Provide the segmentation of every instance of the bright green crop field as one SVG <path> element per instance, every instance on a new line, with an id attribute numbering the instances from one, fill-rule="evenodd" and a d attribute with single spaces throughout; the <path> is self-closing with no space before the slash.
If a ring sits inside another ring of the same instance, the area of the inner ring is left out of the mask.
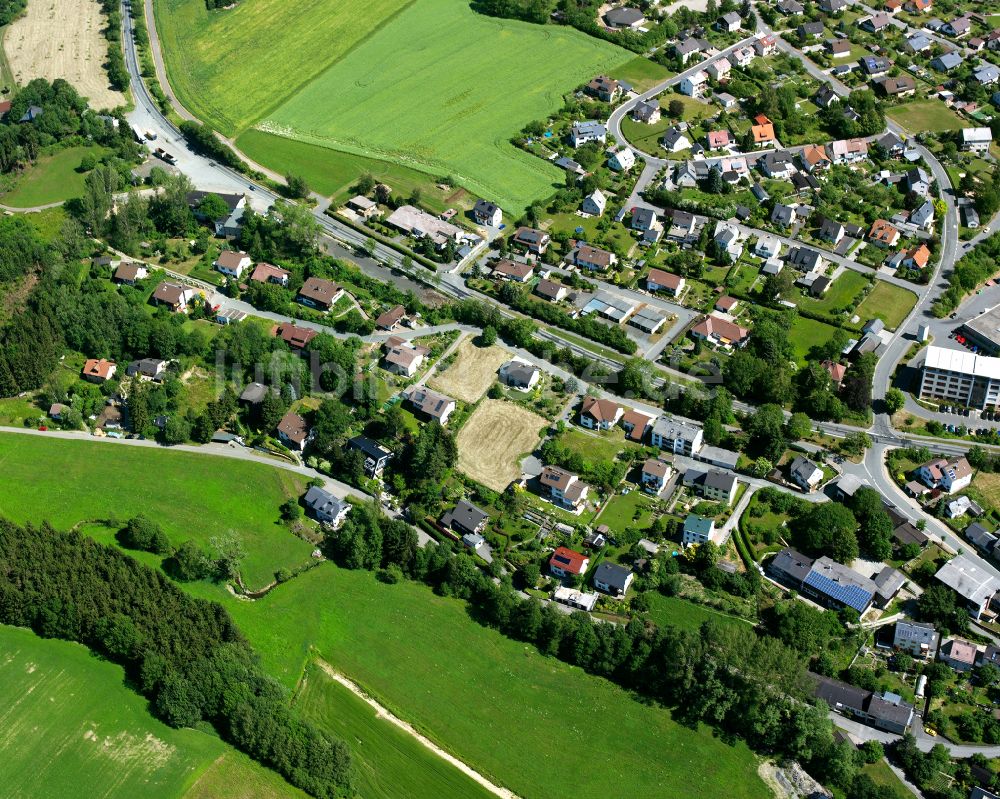
<path id="1" fill-rule="evenodd" d="M 156 22 L 170 83 L 182 104 L 196 116 L 227 135 L 235 134 L 262 117 L 371 34 L 413 0 L 365 0 L 359 3 L 334 0 L 244 0 L 231 9 L 208 12 L 204 0 L 153 0 Z"/>
<path id="2" fill-rule="evenodd" d="M 118 799 L 175 797 L 187 799 L 216 799 L 223 794 L 231 799 L 306 799 L 304 794 L 211 735 L 191 729 L 172 729 L 148 715 L 146 700 L 125 686 L 122 668 L 101 659 L 79 644 L 40 638 L 28 630 L 0 625 L 0 760 L 3 764 L 3 795 L 32 799 L 58 796 L 64 799 Z M 212 789 L 224 777 L 225 793 Z"/>
<path id="3" fill-rule="evenodd" d="M 448 751 L 525 799 L 604 799 L 608 796 L 726 796 L 735 799 L 764 799 L 770 794 L 756 774 L 756 759 L 744 744 L 731 745 L 714 738 L 707 728 L 690 729 L 675 722 L 667 711 L 637 700 L 610 682 L 589 675 L 472 621 L 463 601 L 441 597 L 417 583 L 381 584 L 372 573 L 346 571 L 327 563 L 300 574 L 253 603 L 237 601 L 224 588 L 208 583 L 183 584 L 192 594 L 221 602 L 261 655 L 264 667 L 291 690 L 298 684 L 307 663 L 317 654 Z M 60 526 L 115 511 L 122 515 L 143 504 L 162 518 L 173 508 L 184 520 L 170 520 L 169 535 L 177 541 L 179 530 L 189 529 L 193 537 L 220 526 L 258 528 L 263 534 L 243 536 L 260 573 L 278 569 L 288 553 L 269 542 L 268 531 L 281 498 L 284 473 L 263 465 L 149 448 L 0 434 L 0 513 L 19 521 L 51 519 Z M 359 735 L 358 757 L 377 759 L 390 738 Z M 384 776 L 373 772 L 370 785 L 386 785 Z M 342 700 L 316 699 L 337 706 Z M 418 764 L 426 780 L 428 764 Z"/>
<path id="4" fill-rule="evenodd" d="M 475 194 L 495 200 L 509 213 L 519 212 L 533 200 L 552 193 L 554 183 L 562 184 L 562 173 L 541 160 L 516 149 L 508 141 L 529 121 L 541 119 L 561 106 L 561 95 L 594 76 L 631 60 L 630 53 L 566 27 L 540 26 L 475 14 L 466 0 L 418 0 L 265 118 L 260 129 L 338 150 L 396 162 L 439 177 L 449 175 Z"/>
<path id="5" fill-rule="evenodd" d="M 351 749 L 355 775 L 355 789 L 359 797 L 366 799 L 490 799 L 491 793 L 388 720 L 377 717 L 373 708 L 342 685 L 333 680 L 317 664 L 309 664 L 297 696 L 297 703 L 305 719 L 346 742 Z"/>
<path id="6" fill-rule="evenodd" d="M 290 496 L 305 492 L 305 479 L 294 473 L 254 463 L 161 449 L 88 441 L 71 441 L 18 434 L 0 434 L 0 515 L 17 522 L 46 521 L 63 530 L 78 523 L 116 515 L 122 522 L 141 512 L 158 521 L 175 546 L 189 539 L 207 545 L 210 538 L 236 532 L 242 539 L 249 554 L 243 564 L 243 577 L 250 588 L 270 583 L 277 568 L 292 568 L 308 561 L 312 545 L 292 534 L 280 521 L 279 505 Z"/>

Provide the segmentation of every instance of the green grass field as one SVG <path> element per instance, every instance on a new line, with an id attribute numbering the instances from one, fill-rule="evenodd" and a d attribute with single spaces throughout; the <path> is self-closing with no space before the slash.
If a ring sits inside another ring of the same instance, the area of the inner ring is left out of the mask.
<path id="1" fill-rule="evenodd" d="M 263 465 L 196 454 L 88 441 L 70 441 L 13 434 L 0 434 L 0 515 L 18 522 L 47 520 L 61 528 L 115 514 L 122 522 L 141 511 L 159 522 L 174 545 L 190 539 L 206 544 L 211 537 L 233 532 L 241 536 L 249 553 L 243 564 L 243 577 L 249 587 L 258 587 L 270 582 L 276 569 L 294 567 L 308 561 L 312 547 L 280 524 L 278 507 L 287 497 L 304 491 L 305 480 L 292 472 Z"/>
<path id="2" fill-rule="evenodd" d="M 611 77 L 631 83 L 634 89 L 639 92 L 644 92 L 674 74 L 667 68 L 643 56 L 636 56 L 629 61 L 613 69 L 610 73 Z"/>
<path id="3" fill-rule="evenodd" d="M 86 174 L 77 171 L 83 157 L 88 153 L 99 157 L 105 152 L 101 147 L 82 146 L 62 149 L 51 155 L 41 156 L 35 165 L 16 178 L 9 190 L 0 195 L 0 204 L 20 208 L 26 208 L 64 201 L 82 195 Z"/>
<path id="4" fill-rule="evenodd" d="M 627 692 L 471 621 L 464 602 L 438 596 L 419 583 L 382 584 L 369 572 L 351 572 L 324 564 L 301 574 L 255 602 L 239 602 L 222 587 L 207 583 L 184 584 L 190 593 L 222 602 L 261 655 L 265 668 L 291 690 L 298 683 L 306 663 L 316 653 L 452 753 L 526 799 L 603 799 L 610 795 L 724 795 L 738 799 L 765 799 L 770 793 L 756 775 L 756 759 L 744 745 L 730 745 L 716 739 L 707 728 L 692 730 L 675 723 L 668 712 L 632 698 Z M 242 531 L 262 572 L 277 569 L 283 550 L 272 551 L 272 563 L 264 567 L 262 554 L 271 544 L 266 536 L 249 535 L 244 528 L 272 518 L 284 477 L 262 466 L 183 453 L 7 434 L 0 439 L 0 513 L 20 521 L 50 519 L 62 524 L 115 511 L 125 516 L 133 503 L 172 513 L 170 535 L 183 528 L 204 536 L 208 527 L 232 525 Z M 594 752 L 617 768 L 594 768 Z"/>
<path id="5" fill-rule="evenodd" d="M 913 308 L 917 299 L 916 295 L 912 292 L 899 286 L 881 281 L 877 281 L 873 289 L 858 306 L 856 312 L 860 319 L 861 324 L 874 317 L 882 318 L 887 328 L 894 330 L 900 325 Z"/>
<path id="6" fill-rule="evenodd" d="M 263 655 L 265 667 L 291 686 L 297 681 L 312 647 L 332 665 L 453 754 L 525 799 L 603 799 L 610 795 L 768 797 L 768 791 L 756 775 L 755 757 L 742 745 L 730 746 L 715 739 L 707 729 L 692 730 L 674 723 L 668 712 L 635 700 L 608 681 L 597 679 L 470 621 L 464 603 L 435 595 L 426 587 L 408 582 L 387 587 L 369 573 L 347 571 L 325 564 L 298 577 L 254 603 L 237 602 L 220 589 L 197 583 L 191 590 L 225 603 L 241 628 Z M 594 752 L 600 752 L 603 761 L 616 763 L 615 770 L 594 767 Z M 565 780 L 566 773 L 579 774 L 579 780 Z"/>
<path id="7" fill-rule="evenodd" d="M 599 524 L 604 524 L 616 532 L 622 532 L 627 528 L 645 529 L 650 526 L 652 519 L 652 506 L 656 499 L 638 489 L 634 489 L 627 495 L 618 494 L 609 501 L 600 515 L 595 522 Z"/>
<path id="8" fill-rule="evenodd" d="M 809 352 L 813 347 L 829 341 L 835 334 L 836 328 L 831 325 L 806 317 L 798 316 L 792 324 L 788 336 L 793 348 L 793 355 L 799 366 L 804 366 Z"/>
<path id="9" fill-rule="evenodd" d="M 418 0 L 265 118 L 260 128 L 336 150 L 393 161 L 433 175 L 453 177 L 473 193 L 497 201 L 508 213 L 517 213 L 537 197 L 548 195 L 564 178 L 556 168 L 513 147 L 509 141 L 527 122 L 544 117 L 561 105 L 561 95 L 597 74 L 607 72 L 633 58 L 626 51 L 567 28 L 540 26 L 475 14 L 466 0 Z"/>
<path id="10" fill-rule="evenodd" d="M 809 296 L 804 296 L 796 303 L 802 308 L 816 313 L 829 314 L 833 316 L 835 311 L 851 304 L 869 282 L 866 276 L 854 270 L 847 269 L 837 277 L 824 295 L 820 298 L 813 298 Z"/>
<path id="11" fill-rule="evenodd" d="M 363 5 L 327 0 L 301 0 L 291 3 L 280 0 L 255 0 L 238 3 L 235 8 L 209 12 L 203 0 L 154 0 L 154 12 L 170 83 L 182 104 L 192 113 L 230 137 L 261 118 L 361 42 L 407 5 L 408 0 L 368 0 Z"/>
<path id="12" fill-rule="evenodd" d="M 24 629 L 0 625 L 0 722 L 0 760 L 3 764 L 3 795 L 31 799 L 58 796 L 64 799 L 164 798 L 203 799 L 304 799 L 306 795 L 215 737 L 193 729 L 172 729 L 149 716 L 146 700 L 125 685 L 123 669 L 95 656 L 87 648 L 73 643 L 41 638 Z"/>
<path id="13" fill-rule="evenodd" d="M 351 750 L 355 772 L 355 791 L 365 799 L 487 799 L 491 793 L 389 721 L 377 717 L 373 708 L 330 677 L 315 664 L 309 664 L 296 700 L 304 718 L 347 742 Z"/>
<path id="14" fill-rule="evenodd" d="M 885 114 L 912 133 L 927 132 L 937 132 L 960 129 L 968 125 L 958 115 L 938 100 L 930 99 L 910 103 L 888 109 Z"/>
<path id="15" fill-rule="evenodd" d="M 649 600 L 649 610 L 648 614 L 655 624 L 662 626 L 668 625 L 687 630 L 694 631 L 698 630 L 704 622 L 710 620 L 726 624 L 747 624 L 743 620 L 675 596 L 671 597 L 655 592 L 651 592 L 647 595 Z"/>
<path id="16" fill-rule="evenodd" d="M 253 160 L 266 163 L 271 168 L 283 174 L 305 174 L 312 189 L 339 202 L 347 199 L 354 193 L 349 190 L 363 174 L 370 173 L 379 182 L 385 183 L 401 196 L 410 196 L 414 189 L 421 190 L 421 204 L 429 210 L 440 213 L 452 205 L 475 204 L 470 202 L 463 203 L 461 195 L 470 196 L 463 190 L 454 191 L 442 192 L 427 174 L 387 161 L 371 159 L 363 156 L 333 151 L 327 148 L 277 136 L 251 129 L 242 134 L 237 141 L 238 147 Z"/>

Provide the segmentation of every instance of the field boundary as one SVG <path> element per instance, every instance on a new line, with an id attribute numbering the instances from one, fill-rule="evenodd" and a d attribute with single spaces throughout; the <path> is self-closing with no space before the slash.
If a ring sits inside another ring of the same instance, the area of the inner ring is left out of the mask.
<path id="1" fill-rule="evenodd" d="M 377 718 L 384 719 L 393 724 L 415 739 L 422 745 L 501 799 L 520 799 L 515 793 L 494 783 L 465 763 L 443 749 L 418 731 L 409 723 L 399 718 L 362 689 L 359 685 L 334 669 L 331 665 L 321 658 L 316 658 L 315 662 L 327 676 L 346 688 L 376 711 Z"/>

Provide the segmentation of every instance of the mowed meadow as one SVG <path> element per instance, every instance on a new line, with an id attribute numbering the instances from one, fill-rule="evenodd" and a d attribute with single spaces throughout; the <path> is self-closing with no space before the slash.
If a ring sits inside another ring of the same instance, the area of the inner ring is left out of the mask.
<path id="1" fill-rule="evenodd" d="M 238 601 L 220 586 L 205 582 L 183 585 L 192 594 L 222 603 L 261 655 L 264 667 L 291 691 L 298 685 L 307 665 L 317 654 L 449 752 L 525 799 L 605 799 L 609 796 L 726 796 L 735 799 L 765 799 L 770 793 L 756 774 L 757 760 L 745 745 L 722 742 L 705 727 L 689 728 L 676 723 L 668 711 L 634 698 L 624 690 L 474 622 L 464 602 L 435 595 L 428 587 L 408 581 L 387 586 L 369 572 L 346 571 L 326 562 L 291 579 L 255 602 Z M 0 514 L 23 520 L 74 520 L 117 509 L 132 492 L 149 501 L 170 484 L 170 493 L 187 490 L 186 514 L 193 537 L 201 537 L 230 507 L 259 520 L 273 517 L 282 492 L 259 490 L 269 482 L 260 475 L 241 472 L 239 461 L 98 442 L 77 442 L 0 434 L 0 497 L 17 497 L 0 502 Z M 363 768 L 372 768 L 394 744 L 390 734 L 359 720 L 355 750 Z M 361 712 L 331 688 L 318 697 L 300 696 L 302 710 L 318 721 L 327 713 Z M 397 795 L 436 799 L 462 784 L 446 773 L 448 788 L 440 787 L 425 762 L 419 779 L 430 788 Z M 366 776 L 375 796 L 394 781 L 376 770 Z M 264 539 L 246 536 L 250 557 L 262 561 Z M 157 501 L 153 514 L 166 525 L 171 509 Z M 93 478 L 84 486 L 69 475 L 88 470 Z M 415 768 L 425 757 L 403 754 Z"/>
<path id="2" fill-rule="evenodd" d="M 154 12 L 170 83 L 181 103 L 194 115 L 231 137 L 262 117 L 336 61 L 413 0 L 368 0 L 349 2 L 337 0 L 245 0 L 226 10 L 208 12 L 204 0 L 154 0 Z"/>
<path id="3" fill-rule="evenodd" d="M 496 201 L 509 213 L 518 213 L 534 199 L 548 195 L 563 180 L 560 171 L 509 143 L 527 122 L 543 118 L 562 104 L 562 95 L 597 74 L 607 72 L 633 58 L 629 52 L 569 28 L 536 25 L 475 14 L 466 0 L 417 0 L 259 123 L 261 129 L 345 152 L 394 161 L 435 176 L 450 176 L 473 193 Z"/>
<path id="4" fill-rule="evenodd" d="M 233 799 L 306 799 L 306 795 L 229 747 L 213 735 L 194 730 L 169 728 L 149 715 L 146 700 L 124 685 L 123 669 L 94 656 L 87 648 L 74 643 L 43 639 L 28 630 L 0 625 L 0 760 L 3 777 L 2 795 L 33 799 L 92 799 L 96 797 L 164 799 L 207 799 L 223 795 L 203 790 L 223 773 L 229 786 L 255 786 L 251 794 L 238 790 L 224 794 Z"/>

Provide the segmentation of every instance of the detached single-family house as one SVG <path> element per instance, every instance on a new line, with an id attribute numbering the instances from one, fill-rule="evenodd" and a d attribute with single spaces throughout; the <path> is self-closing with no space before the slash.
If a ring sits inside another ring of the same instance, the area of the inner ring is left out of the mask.
<path id="1" fill-rule="evenodd" d="M 392 337 L 385 342 L 384 367 L 389 372 L 406 377 L 412 377 L 420 368 L 429 352 L 427 348 L 396 337 Z"/>
<path id="2" fill-rule="evenodd" d="M 215 268 L 221 273 L 238 279 L 242 277 L 243 272 L 252 265 L 252 260 L 246 252 L 225 250 L 219 253 L 219 255 L 214 263 Z"/>
<path id="3" fill-rule="evenodd" d="M 781 251 L 782 245 L 780 241 L 777 237 L 765 234 L 758 237 L 754 247 L 754 254 L 759 257 L 767 260 L 778 257 Z"/>
<path id="4" fill-rule="evenodd" d="M 801 456 L 797 456 L 790 465 L 789 474 L 793 482 L 805 491 L 812 491 L 816 489 L 823 480 L 824 474 L 821 468 L 810 460 Z"/>
<path id="5" fill-rule="evenodd" d="M 549 235 L 543 231 L 523 226 L 516 231 L 510 243 L 515 247 L 537 255 L 542 255 L 546 250 L 551 240 Z"/>
<path id="6" fill-rule="evenodd" d="M 594 141 L 602 143 L 606 142 L 607 132 L 605 125 L 596 121 L 586 121 L 573 123 L 570 134 L 570 143 L 572 147 L 577 148 L 587 143 Z"/>
<path id="7" fill-rule="evenodd" d="M 667 130 L 661 140 L 661 146 L 669 152 L 674 153 L 682 151 L 691 148 L 691 143 L 689 138 L 676 126 Z"/>
<path id="8" fill-rule="evenodd" d="M 584 91 L 589 95 L 597 98 L 605 102 L 613 102 L 619 98 L 622 93 L 622 88 L 619 82 L 607 76 L 602 75 L 593 79 L 584 87 Z"/>
<path id="9" fill-rule="evenodd" d="M 539 477 L 539 485 L 548 491 L 550 499 L 555 503 L 571 510 L 577 510 L 585 503 L 589 489 L 588 485 L 579 480 L 578 476 L 560 467 L 546 465 Z"/>
<path id="10" fill-rule="evenodd" d="M 673 296 L 678 296 L 683 290 L 686 283 L 684 278 L 674 274 L 652 267 L 646 277 L 646 285 L 648 290 L 652 292 L 664 291 Z"/>
<path id="11" fill-rule="evenodd" d="M 654 99 L 652 102 L 642 101 L 636 104 L 632 109 L 630 113 L 633 120 L 647 124 L 654 124 L 660 120 L 662 112 L 659 103 Z"/>
<path id="12" fill-rule="evenodd" d="M 943 27 L 941 32 L 948 36 L 959 38 L 963 37 L 969 33 L 971 29 L 971 19 L 967 16 L 963 16 L 946 23 Z"/>
<path id="13" fill-rule="evenodd" d="M 957 672 L 967 672 L 973 670 L 978 654 L 978 648 L 970 642 L 959 638 L 953 638 L 944 643 L 940 650 L 940 660 Z"/>
<path id="14" fill-rule="evenodd" d="M 157 287 L 151 297 L 152 304 L 165 306 L 176 312 L 187 312 L 188 303 L 197 296 L 197 292 L 192 288 L 179 284 L 167 282 L 161 282 Z"/>
<path id="15" fill-rule="evenodd" d="M 706 138 L 708 150 L 715 150 L 724 149 L 728 147 L 730 143 L 730 135 L 728 130 L 709 131 Z"/>
<path id="16" fill-rule="evenodd" d="M 127 263 L 123 262 L 117 266 L 113 276 L 114 282 L 127 285 L 133 286 L 140 280 L 145 279 L 148 275 L 148 271 L 144 264 L 132 262 Z"/>
<path id="17" fill-rule="evenodd" d="M 132 377 L 137 377 L 141 380 L 157 382 L 161 382 L 168 366 L 168 361 L 154 358 L 144 358 L 130 362 L 127 367 L 126 372 L 127 376 Z"/>
<path id="18" fill-rule="evenodd" d="M 581 207 L 582 212 L 591 216 L 602 216 L 606 207 L 607 199 L 605 195 L 599 189 L 595 189 L 591 194 L 584 198 Z"/>
<path id="19" fill-rule="evenodd" d="M 925 231 L 929 231 L 933 225 L 935 218 L 933 202 L 927 200 L 920 206 L 911 213 L 909 221 L 913 225 Z"/>
<path id="20" fill-rule="evenodd" d="M 503 259 L 494 264 L 492 276 L 505 279 L 515 282 L 524 283 L 528 281 L 533 277 L 535 267 L 531 264 L 522 262 L 515 262 L 508 259 Z"/>
<path id="21" fill-rule="evenodd" d="M 948 460 L 941 458 L 931 460 L 918 467 L 917 476 L 924 484 L 933 489 L 938 488 L 950 494 L 968 487 L 972 480 L 972 469 L 967 459 L 963 456 Z"/>
<path id="22" fill-rule="evenodd" d="M 299 290 L 296 300 L 302 304 L 323 311 L 327 311 L 341 298 L 345 295 L 345 290 L 331 281 L 310 276 Z"/>
<path id="23" fill-rule="evenodd" d="M 899 230 L 893 225 L 885 220 L 878 219 L 873 223 L 867 235 L 868 240 L 876 246 L 886 248 L 895 246 L 901 235 Z"/>
<path id="24" fill-rule="evenodd" d="M 540 279 L 534 288 L 534 292 L 545 299 L 555 302 L 563 301 L 568 293 L 568 289 L 564 284 L 547 279 Z"/>
<path id="25" fill-rule="evenodd" d="M 939 640 L 939 634 L 935 629 L 934 625 L 926 622 L 918 622 L 905 619 L 897 621 L 894 629 L 893 648 L 921 658 L 933 658 L 937 652 Z"/>
<path id="26" fill-rule="evenodd" d="M 755 123 L 751 128 L 754 144 L 757 147 L 767 147 L 772 145 L 776 142 L 776 138 L 772 121 L 762 113 L 755 117 Z"/>
<path id="27" fill-rule="evenodd" d="M 410 391 L 407 398 L 413 408 L 431 419 L 439 422 L 442 426 L 446 424 L 448 419 L 455 409 L 456 405 L 455 401 L 451 398 L 422 386 L 418 386 Z"/>
<path id="28" fill-rule="evenodd" d="M 85 363 L 81 371 L 81 377 L 88 382 L 100 384 L 105 382 L 113 378 L 117 370 L 117 366 L 115 362 L 100 358 L 102 359 L 88 359 Z"/>
<path id="29" fill-rule="evenodd" d="M 596 272 L 604 272 L 617 263 L 617 256 L 612 252 L 586 245 L 579 245 L 572 255 L 572 261 L 577 267 Z"/>
<path id="30" fill-rule="evenodd" d="M 694 98 L 700 98 L 705 95 L 708 84 L 708 74 L 703 70 L 699 70 L 691 75 L 685 77 L 680 83 L 678 88 L 681 94 Z"/>
<path id="31" fill-rule="evenodd" d="M 315 486 L 311 486 L 305 495 L 303 501 L 312 516 L 318 521 L 336 528 L 344 521 L 350 509 L 350 504 L 338 498 L 325 489 Z"/>
<path id="32" fill-rule="evenodd" d="M 714 530 L 714 520 L 709 517 L 705 517 L 693 514 L 689 514 L 685 519 L 683 526 L 682 537 L 682 543 L 686 546 L 704 544 L 711 540 Z"/>
<path id="33" fill-rule="evenodd" d="M 620 597 L 625 595 L 634 577 L 633 571 L 610 561 L 604 560 L 598 565 L 593 577 L 593 584 L 596 589 L 611 596 Z"/>
<path id="34" fill-rule="evenodd" d="M 623 413 L 623 408 L 613 401 L 592 396 L 586 396 L 583 400 L 580 413 L 580 424 L 590 429 L 603 430 L 609 430 L 618 422 Z"/>
<path id="35" fill-rule="evenodd" d="M 730 33 L 740 30 L 742 25 L 742 19 L 738 13 L 734 12 L 730 12 L 720 16 L 716 22 L 716 27 L 721 31 Z"/>
<path id="36" fill-rule="evenodd" d="M 901 263 L 905 268 L 911 268 L 922 269 L 926 267 L 929 261 L 931 253 L 926 244 L 921 244 L 905 253 Z"/>
<path id="37" fill-rule="evenodd" d="M 441 526 L 452 531 L 459 536 L 474 535 L 481 534 L 489 520 L 489 516 L 479 508 L 462 498 L 452 509 L 447 511 L 440 519 Z"/>
<path id="38" fill-rule="evenodd" d="M 300 452 L 304 450 L 311 437 L 310 429 L 304 418 L 296 412 L 288 411 L 280 421 L 277 427 L 278 438 L 288 448 Z"/>
<path id="39" fill-rule="evenodd" d="M 635 165 L 636 161 L 634 153 L 630 148 L 626 147 L 613 153 L 609 159 L 608 165 L 613 171 L 622 172 L 627 172 Z"/>
<path id="40" fill-rule="evenodd" d="M 964 554 L 959 554 L 944 564 L 934 576 L 937 580 L 952 590 L 965 601 L 967 608 L 974 619 L 979 619 L 988 606 L 1000 587 L 1000 581 L 982 568 Z"/>
<path id="41" fill-rule="evenodd" d="M 249 278 L 251 282 L 268 283 L 287 287 L 290 275 L 288 271 L 273 265 L 265 262 L 261 262 L 256 265 Z"/>
<path id="42" fill-rule="evenodd" d="M 347 202 L 347 207 L 358 216 L 367 221 L 379 215 L 379 210 L 378 203 L 371 199 L 361 195 L 350 198 Z"/>
<path id="43" fill-rule="evenodd" d="M 819 238 L 836 246 L 845 237 L 845 228 L 843 224 L 834 220 L 828 218 L 824 218 L 820 226 L 818 233 Z"/>
<path id="44" fill-rule="evenodd" d="M 690 333 L 693 338 L 705 340 L 714 345 L 737 348 L 743 346 L 749 338 L 750 331 L 728 320 L 711 313 L 692 328 Z"/>
<path id="45" fill-rule="evenodd" d="M 376 328 L 380 330 L 391 331 L 395 329 L 406 317 L 406 312 L 403 305 L 397 305 L 383 312 L 376 318 L 375 323 Z"/>
<path id="46" fill-rule="evenodd" d="M 200 191 L 192 191 L 187 196 L 187 202 L 197 220 L 208 224 L 217 236 L 235 237 L 239 235 L 242 224 L 242 219 L 247 206 L 247 196 L 242 194 L 220 193 Z M 201 209 L 203 201 L 213 193 L 226 204 L 226 210 L 221 217 L 210 219 Z"/>
<path id="47" fill-rule="evenodd" d="M 480 199 L 475 205 L 473 209 L 473 217 L 478 224 L 493 227 L 499 227 L 502 221 L 502 210 L 496 203 Z"/>
<path id="48" fill-rule="evenodd" d="M 892 18 L 886 13 L 880 12 L 864 18 L 860 21 L 859 25 L 862 29 L 872 33 L 880 33 L 891 25 Z"/>
<path id="49" fill-rule="evenodd" d="M 293 352 L 300 353 L 305 349 L 313 338 L 318 334 L 316 330 L 296 325 L 292 322 L 285 322 L 276 326 L 273 331 L 273 335 L 281 338 L 289 347 Z"/>
<path id="50" fill-rule="evenodd" d="M 777 41 L 775 36 L 771 34 L 758 37 L 754 40 L 753 45 L 755 51 L 759 56 L 764 57 L 772 54 L 777 49 Z"/>
<path id="51" fill-rule="evenodd" d="M 714 235 L 714 240 L 717 246 L 723 251 L 730 262 L 734 262 L 738 260 L 743 252 L 743 247 L 739 231 L 736 227 L 729 223 L 721 221 L 717 223 Z"/>
<path id="52" fill-rule="evenodd" d="M 832 162 L 823 145 L 807 145 L 800 153 L 800 160 L 805 170 L 810 173 L 824 170 L 830 167 Z"/>
<path id="53" fill-rule="evenodd" d="M 501 382 L 508 387 L 524 391 L 532 390 L 540 379 L 541 369 L 525 361 L 516 358 L 507 362 L 501 366 L 498 374 Z"/>
<path id="54" fill-rule="evenodd" d="M 563 578 L 583 574 L 589 566 L 589 557 L 568 548 L 560 546 L 556 548 L 549 561 L 550 572 L 557 577 Z"/>
<path id="55" fill-rule="evenodd" d="M 673 471 L 670 465 L 667 461 L 657 458 L 649 458 L 644 463 L 641 472 L 641 482 L 644 489 L 654 494 L 658 494 L 664 488 L 670 477 Z"/>
<path id="56" fill-rule="evenodd" d="M 786 228 L 793 226 L 796 222 L 797 218 L 796 208 L 779 203 L 776 203 L 772 212 L 770 219 L 773 224 Z"/>
<path id="57" fill-rule="evenodd" d="M 709 64 L 706 69 L 711 78 L 718 82 L 723 81 L 728 79 L 732 66 L 731 62 L 725 57 L 720 57 Z"/>
<path id="58" fill-rule="evenodd" d="M 392 451 L 373 439 L 360 435 L 352 438 L 348 441 L 348 448 L 361 452 L 364 457 L 364 471 L 367 476 L 374 479 L 380 475 L 388 461 L 393 457 Z"/>
<path id="59" fill-rule="evenodd" d="M 933 69 L 943 72 L 948 72 L 961 66 L 963 62 L 961 54 L 957 51 L 952 51 L 943 54 L 931 60 L 930 65 Z"/>
<path id="60" fill-rule="evenodd" d="M 646 21 L 643 12 L 637 8 L 631 7 L 617 7 L 611 9 L 604 14 L 604 20 L 608 27 L 616 29 L 639 29 Z"/>
<path id="61" fill-rule="evenodd" d="M 992 133 L 989 127 L 978 127 L 974 128 L 966 128 L 962 130 L 962 141 L 959 149 L 968 152 L 976 152 L 983 153 L 988 151 L 992 142 Z"/>

